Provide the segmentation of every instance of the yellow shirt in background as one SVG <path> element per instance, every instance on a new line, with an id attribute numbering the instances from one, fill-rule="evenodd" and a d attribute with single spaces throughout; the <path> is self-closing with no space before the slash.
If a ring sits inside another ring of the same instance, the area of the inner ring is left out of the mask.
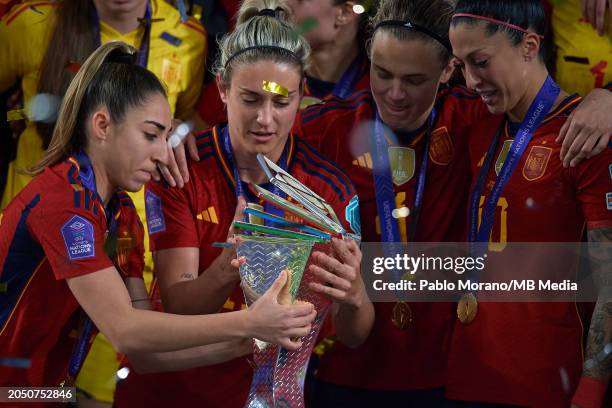
<path id="1" fill-rule="evenodd" d="M 552 26 L 555 44 L 557 48 L 556 81 L 563 89 L 571 93 L 577 92 L 584 96 L 595 87 L 602 87 L 612 80 L 612 31 L 610 27 L 610 10 L 606 14 L 606 32 L 603 36 L 599 36 L 591 24 L 582 20 L 580 0 L 553 0 Z"/>
<path id="2" fill-rule="evenodd" d="M 186 23 L 181 23 L 178 11 L 162 0 L 151 0 L 153 19 L 162 19 L 152 22 L 149 54 L 147 68 L 156 74 L 167 86 L 169 103 L 175 116 L 179 118 L 186 118 L 194 111 L 200 92 L 204 72 L 206 48 L 205 32 L 200 23 L 191 17 Z M 54 26 L 55 12 L 62 2 L 29 1 L 17 6 L 0 21 L 0 60 L 2 64 L 0 71 L 0 91 L 5 91 L 21 77 L 24 102 L 28 101 L 36 94 L 39 77 L 39 69 Z M 4 208 L 8 203 L 30 180 L 30 176 L 19 174 L 15 170 L 29 167 L 41 159 L 43 154 L 42 142 L 33 123 L 28 123 L 27 128 L 19 139 L 16 160 L 10 164 L 6 187 L 0 207 Z M 100 26 L 101 43 L 120 39 L 138 48 L 141 40 L 144 28 L 123 35 L 102 22 Z M 179 45 L 174 45 L 161 37 L 164 32 L 181 41 Z"/>

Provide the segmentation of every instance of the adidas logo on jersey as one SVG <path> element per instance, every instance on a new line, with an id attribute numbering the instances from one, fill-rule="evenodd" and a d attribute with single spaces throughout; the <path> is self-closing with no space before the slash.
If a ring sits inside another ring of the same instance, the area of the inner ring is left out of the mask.
<path id="1" fill-rule="evenodd" d="M 364 167 L 369 169 L 373 169 L 373 164 L 371 155 L 369 152 L 362 155 L 357 158 L 357 159 L 352 161 L 352 164 L 359 167 Z"/>
<path id="2" fill-rule="evenodd" d="M 210 206 L 207 210 L 202 211 L 201 213 L 197 215 L 197 219 L 216 224 L 220 223 L 219 222 L 214 207 Z"/>

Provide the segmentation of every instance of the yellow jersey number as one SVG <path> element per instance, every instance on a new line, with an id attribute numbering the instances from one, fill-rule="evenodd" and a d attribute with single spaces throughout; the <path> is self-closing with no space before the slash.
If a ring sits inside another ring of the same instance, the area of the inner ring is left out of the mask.
<path id="1" fill-rule="evenodd" d="M 407 222 L 408 216 L 404 217 L 397 218 L 401 242 L 407 242 Z M 395 197 L 395 201 L 396 209 L 407 207 L 405 203 L 406 197 L 406 192 L 398 192 Z M 376 231 L 379 236 L 381 235 L 380 219 L 377 215 L 375 220 L 376 226 Z"/>
<path id="2" fill-rule="evenodd" d="M 488 250 L 494 252 L 499 252 L 503 251 L 507 244 L 507 214 L 508 202 L 504 197 L 500 197 L 497 203 L 496 214 L 499 207 L 500 211 L 499 222 L 498 236 L 494 237 L 493 234 L 496 229 L 494 224 L 489 240 Z M 478 226 L 480 226 L 482 219 L 482 212 L 485 199 L 485 196 L 481 196 L 479 204 L 478 219 Z"/>

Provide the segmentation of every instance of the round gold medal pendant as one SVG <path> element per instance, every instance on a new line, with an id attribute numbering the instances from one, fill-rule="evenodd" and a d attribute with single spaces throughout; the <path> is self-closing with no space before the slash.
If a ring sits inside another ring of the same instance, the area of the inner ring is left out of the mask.
<path id="1" fill-rule="evenodd" d="M 407 302 L 397 302 L 394 307 L 392 313 L 392 321 L 396 327 L 402 330 L 406 330 L 413 320 L 412 310 L 411 309 Z"/>
<path id="2" fill-rule="evenodd" d="M 462 323 L 467 324 L 471 323 L 475 318 L 477 314 L 478 308 L 478 303 L 476 298 L 473 293 L 467 293 L 462 296 L 457 305 L 457 314 L 458 318 Z"/>

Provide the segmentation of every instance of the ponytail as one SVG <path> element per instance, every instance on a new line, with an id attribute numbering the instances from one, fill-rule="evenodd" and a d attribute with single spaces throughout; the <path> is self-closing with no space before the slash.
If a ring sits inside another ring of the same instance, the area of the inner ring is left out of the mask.
<path id="1" fill-rule="evenodd" d="M 69 85 L 60 108 L 57 122 L 48 148 L 42 160 L 28 170 L 28 174 L 35 175 L 41 173 L 45 167 L 55 165 L 77 151 L 87 146 L 87 120 L 94 110 L 103 105 L 108 109 L 111 119 L 116 122 L 122 121 L 128 109 L 145 103 L 152 92 L 166 96 L 166 92 L 162 84 L 153 73 L 135 63 L 136 53 L 134 48 L 122 42 L 111 42 L 103 45 L 90 55 Z"/>

